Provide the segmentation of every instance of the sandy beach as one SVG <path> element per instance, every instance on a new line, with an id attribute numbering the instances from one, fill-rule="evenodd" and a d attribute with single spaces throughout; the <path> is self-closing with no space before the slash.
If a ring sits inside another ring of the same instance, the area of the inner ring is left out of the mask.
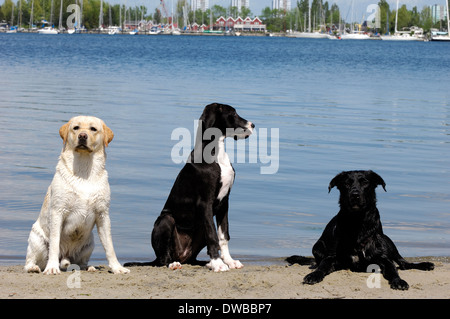
<path id="1" fill-rule="evenodd" d="M 311 271 L 308 266 L 289 265 L 280 258 L 268 265 L 248 264 L 241 269 L 219 273 L 215 273 L 202 266 L 183 265 L 183 269 L 175 270 L 153 267 L 130 267 L 131 273 L 124 275 L 113 275 L 107 266 L 102 266 L 94 273 L 83 271 L 64 272 L 59 275 L 28 274 L 24 272 L 23 265 L 5 266 L 0 267 L 0 299 L 7 299 L 325 299 L 448 299 L 450 295 L 450 261 L 448 257 L 429 257 L 425 259 L 435 263 L 435 270 L 427 272 L 415 270 L 399 271 L 401 278 L 409 283 L 409 291 L 392 290 L 385 279 L 381 277 L 379 288 L 373 276 L 370 281 L 370 273 L 355 273 L 348 271 L 338 271 L 327 276 L 323 282 L 312 286 L 302 284 L 303 277 Z M 414 261 L 418 259 L 408 259 Z"/>

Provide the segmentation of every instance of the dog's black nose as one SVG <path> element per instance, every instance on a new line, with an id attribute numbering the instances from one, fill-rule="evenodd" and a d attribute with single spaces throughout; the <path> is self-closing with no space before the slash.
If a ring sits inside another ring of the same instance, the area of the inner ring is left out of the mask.
<path id="1" fill-rule="evenodd" d="M 255 128 L 255 124 L 253 123 L 251 123 L 251 127 L 254 128 Z"/>
<path id="2" fill-rule="evenodd" d="M 78 139 L 81 141 L 86 141 L 88 139 L 88 135 L 85 133 L 81 133 L 78 135 Z"/>

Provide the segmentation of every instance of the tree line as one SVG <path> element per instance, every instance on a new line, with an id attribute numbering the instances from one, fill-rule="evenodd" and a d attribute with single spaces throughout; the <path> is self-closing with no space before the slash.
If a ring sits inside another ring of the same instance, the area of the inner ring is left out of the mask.
<path id="1" fill-rule="evenodd" d="M 344 24 L 347 28 L 352 23 L 358 23 L 364 28 L 369 29 L 366 23 L 374 21 L 363 21 L 371 14 L 367 12 L 365 17 L 351 17 L 350 12 L 342 12 L 336 3 L 331 4 L 327 1 L 319 0 L 313 0 L 310 9 L 308 0 L 299 0 L 293 8 L 287 12 L 283 10 L 273 10 L 266 6 L 260 17 L 264 22 L 268 31 L 277 32 L 286 30 L 307 31 L 311 22 L 311 29 L 316 30 L 329 28 L 334 25 Z M 398 10 L 398 30 L 413 26 L 422 27 L 426 33 L 432 28 L 439 29 L 448 25 L 443 21 L 433 21 L 431 6 L 424 6 L 420 11 L 415 5 L 410 11 L 404 3 Z M 379 27 L 368 30 L 383 34 L 394 31 L 395 27 L 396 11 L 396 7 L 391 9 L 386 0 L 381 0 L 378 2 L 379 14 Z"/>
<path id="2" fill-rule="evenodd" d="M 264 8 L 259 16 L 266 25 L 267 30 L 273 32 L 283 32 L 287 30 L 292 30 L 307 31 L 310 23 L 312 29 L 316 30 L 328 28 L 347 22 L 362 22 L 363 18 L 349 17 L 349 13 L 343 13 L 337 4 L 321 0 L 313 0 L 309 9 L 309 0 L 298 0 L 290 11 L 279 10 L 268 7 Z M 40 26 L 43 19 L 56 26 L 60 25 L 60 13 L 62 13 L 61 24 L 65 28 L 67 19 L 73 12 L 66 12 L 69 5 L 74 3 L 74 0 L 15 0 L 5 0 L 0 7 L 0 21 L 15 25 L 20 25 L 26 28 L 32 25 Z M 88 29 L 93 29 L 99 27 L 100 21 L 100 7 L 103 11 L 102 17 L 103 26 L 114 25 L 119 25 L 126 20 L 138 20 L 142 19 L 156 23 L 170 23 L 172 19 L 171 8 L 166 10 L 161 5 L 151 12 L 144 6 L 127 7 L 123 4 L 113 4 L 100 0 L 82 0 L 82 23 Z M 224 7 L 217 5 L 203 12 L 199 10 L 191 11 L 186 0 L 178 0 L 173 15 L 174 22 L 181 26 L 194 23 L 208 25 L 221 16 L 245 17 L 253 15 L 249 8 Z M 425 6 L 420 10 L 415 6 L 409 11 L 405 4 L 399 8 L 398 17 L 398 29 L 414 26 L 422 27 L 425 31 L 447 25 L 442 21 L 433 21 L 430 6 Z M 394 30 L 395 22 L 396 8 L 391 9 L 386 0 L 381 0 L 377 3 L 380 10 L 379 28 L 375 31 L 383 34 Z M 30 20 L 33 13 L 33 21 Z M 81 5 L 81 0 L 77 3 Z"/>

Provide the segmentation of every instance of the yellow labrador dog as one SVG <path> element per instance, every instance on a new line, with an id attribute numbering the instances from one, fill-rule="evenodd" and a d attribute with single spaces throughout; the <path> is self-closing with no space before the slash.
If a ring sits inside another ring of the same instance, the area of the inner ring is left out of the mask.
<path id="1" fill-rule="evenodd" d="M 110 191 L 107 172 L 105 168 L 106 155 L 105 148 L 113 139 L 113 133 L 102 120 L 95 117 L 85 116 L 76 116 L 61 127 L 59 132 L 64 144 L 52 183 L 49 187 L 38 219 L 33 225 L 29 236 L 25 272 L 38 272 L 42 271 L 46 274 L 59 274 L 61 269 L 65 269 L 71 264 L 76 264 L 82 269 L 96 271 L 93 266 L 88 267 L 88 262 L 94 247 L 94 243 L 92 229 L 97 225 L 98 234 L 104 248 L 109 265 L 113 273 L 128 273 L 129 269 L 123 268 L 118 261 L 113 247 L 109 215 Z"/>

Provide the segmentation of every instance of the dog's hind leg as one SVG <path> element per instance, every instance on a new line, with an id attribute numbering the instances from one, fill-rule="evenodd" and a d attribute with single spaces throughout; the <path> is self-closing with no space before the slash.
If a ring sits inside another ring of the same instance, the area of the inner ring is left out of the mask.
<path id="1" fill-rule="evenodd" d="M 26 259 L 24 270 L 30 273 L 39 273 L 45 268 L 48 258 L 48 242 L 44 238 L 44 237 L 39 231 L 32 229 L 29 236 L 28 243 Z"/>
<path id="2" fill-rule="evenodd" d="M 425 271 L 429 271 L 434 269 L 434 264 L 430 262 L 411 263 L 411 262 L 406 261 L 400 254 L 397 249 L 395 245 L 392 241 L 388 236 L 384 235 L 384 238 L 386 243 L 389 247 L 391 254 L 390 258 L 398 264 L 400 269 L 405 270 L 412 269 L 416 269 Z"/>
<path id="3" fill-rule="evenodd" d="M 395 260 L 399 266 L 399 268 L 403 270 L 416 269 L 426 271 L 430 271 L 434 269 L 434 264 L 430 262 L 425 262 L 413 263 L 406 261 L 403 257 L 399 256 L 401 257 Z"/>
<path id="4" fill-rule="evenodd" d="M 91 232 L 90 237 L 90 238 L 86 244 L 81 250 L 78 254 L 76 259 L 73 259 L 73 263 L 74 263 L 79 266 L 81 270 L 86 270 L 90 272 L 94 272 L 97 269 L 93 266 L 88 266 L 88 263 L 91 255 L 95 247 L 93 234 Z"/>
<path id="5" fill-rule="evenodd" d="M 289 263 L 291 264 L 308 265 L 312 265 L 314 262 L 314 258 L 312 257 L 308 257 L 296 255 L 292 255 L 294 256 L 287 257 L 285 260 Z"/>
<path id="6" fill-rule="evenodd" d="M 173 236 L 175 228 L 175 221 L 171 215 L 165 214 L 159 216 L 155 222 L 154 227 L 152 233 L 152 245 L 156 255 L 155 265 L 159 266 L 168 266 L 172 263 L 177 261 L 172 259 L 173 241 Z M 179 268 L 178 266 L 175 268 Z"/>

